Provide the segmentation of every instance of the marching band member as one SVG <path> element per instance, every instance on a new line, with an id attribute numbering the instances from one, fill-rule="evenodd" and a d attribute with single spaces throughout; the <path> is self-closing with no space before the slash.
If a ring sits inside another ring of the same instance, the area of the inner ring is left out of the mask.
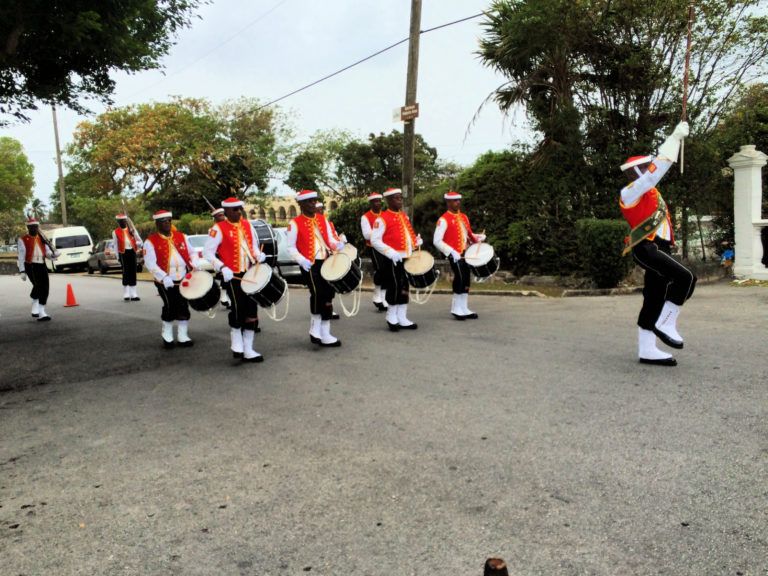
<path id="1" fill-rule="evenodd" d="M 330 219 L 326 218 L 327 221 L 330 227 L 333 239 L 337 242 L 342 241 L 346 246 L 346 236 L 342 233 L 340 237 L 336 231 L 335 227 L 333 223 Z M 318 201 L 315 205 L 317 215 L 325 216 L 324 211 L 324 204 Z M 336 320 L 340 318 L 339 314 L 332 310 L 331 320 Z"/>
<path id="2" fill-rule="evenodd" d="M 192 347 L 193 342 L 188 334 L 190 314 L 187 300 L 180 294 L 179 285 L 189 270 L 199 267 L 199 259 L 196 252 L 189 242 L 185 234 L 172 229 L 172 212 L 161 210 L 152 215 L 158 232 L 149 236 L 144 243 L 144 261 L 148 271 L 153 274 L 155 285 L 163 303 L 161 314 L 163 347 L 174 348 L 173 323 L 177 321 L 177 339 L 179 347 Z"/>
<path id="3" fill-rule="evenodd" d="M 386 311 L 388 306 L 385 297 L 385 292 L 382 286 L 382 274 L 381 270 L 385 263 L 386 259 L 383 255 L 371 246 L 371 235 L 376 219 L 380 216 L 382 209 L 382 195 L 378 193 L 370 193 L 368 199 L 370 208 L 361 218 L 361 225 L 362 233 L 371 254 L 371 261 L 374 272 L 373 277 L 374 288 L 373 295 L 373 303 L 379 311 Z"/>
<path id="4" fill-rule="evenodd" d="M 485 235 L 473 233 L 467 216 L 460 211 L 461 195 L 454 191 L 450 191 L 443 196 L 446 202 L 447 211 L 438 219 L 433 239 L 434 246 L 449 259 L 451 268 L 453 273 L 451 314 L 458 320 L 477 319 L 477 314 L 468 309 L 467 303 L 471 281 L 471 273 L 464 257 L 465 251 L 470 244 L 485 241 Z"/>
<path id="5" fill-rule="evenodd" d="M 230 328 L 232 357 L 241 359 L 245 362 L 263 362 L 263 355 L 253 350 L 254 335 L 258 327 L 258 304 L 242 290 L 241 279 L 250 266 L 266 260 L 266 256 L 257 245 L 258 237 L 250 222 L 242 217 L 243 202 L 231 196 L 221 203 L 224 210 L 225 220 L 215 223 L 211 228 L 203 252 L 203 257 L 212 263 L 215 271 L 221 273 L 223 281 L 229 284 L 227 290 L 231 303 L 228 319 Z"/>
<path id="6" fill-rule="evenodd" d="M 331 253 L 342 249 L 344 245 L 343 241 L 334 239 L 331 227 L 323 215 L 316 213 L 317 193 L 309 190 L 303 190 L 295 197 L 302 213 L 290 221 L 286 238 L 287 252 L 300 264 L 302 276 L 310 292 L 310 341 L 324 347 L 340 347 L 342 342 L 329 333 L 332 315 L 332 301 L 335 295 L 335 289 L 321 276 L 321 267 L 325 260 Z"/>
<path id="7" fill-rule="evenodd" d="M 59 256 L 58 252 L 52 251 L 49 245 L 44 242 L 39 232 L 39 222 L 34 219 L 30 219 L 25 223 L 29 232 L 18 239 L 18 268 L 23 282 L 28 276 L 33 287 L 30 294 L 32 301 L 31 315 L 39 321 L 50 321 L 52 317 L 47 314 L 45 307 L 49 294 L 49 281 L 48 272 L 45 262 L 46 257 L 55 260 Z"/>
<path id="8" fill-rule="evenodd" d="M 137 293 L 137 283 L 136 279 L 137 269 L 137 252 L 142 246 L 142 241 L 138 231 L 131 226 L 128 226 L 128 217 L 124 214 L 118 214 L 116 217 L 118 224 L 118 228 L 113 229 L 112 238 L 118 252 L 118 256 L 122 269 L 122 280 L 124 301 L 139 301 L 140 299 Z"/>
<path id="9" fill-rule="evenodd" d="M 672 355 L 657 348 L 656 341 L 657 335 L 667 345 L 677 349 L 683 349 L 683 339 L 677 331 L 676 322 L 681 307 L 693 293 L 697 279 L 692 271 L 670 256 L 670 247 L 673 243 L 673 231 L 668 209 L 661 195 L 655 186 L 678 158 L 681 142 L 689 133 L 688 122 L 681 122 L 658 150 L 658 156 L 639 156 L 630 158 L 620 168 L 632 182 L 621 190 L 620 207 L 631 228 L 625 253 L 631 251 L 635 262 L 646 271 L 643 292 L 643 304 L 638 318 L 639 336 L 638 354 L 640 362 L 650 364 L 673 366 L 677 363 Z"/>
<path id="10" fill-rule="evenodd" d="M 402 329 L 417 329 L 417 324 L 410 321 L 406 316 L 409 299 L 409 285 L 405 272 L 403 260 L 411 255 L 414 250 L 422 245 L 422 238 L 416 235 L 406 214 L 400 211 L 403 202 L 401 189 L 393 189 L 386 190 L 383 196 L 387 203 L 388 209 L 382 212 L 375 222 L 371 236 L 371 246 L 387 259 L 382 268 L 382 285 L 386 292 L 386 299 L 388 306 L 386 319 L 390 330 L 395 331 Z"/>
<path id="11" fill-rule="evenodd" d="M 223 280 L 220 273 L 216 273 L 215 277 L 219 284 L 221 289 L 220 303 L 227 309 L 229 309 L 231 305 L 228 294 L 228 289 L 227 284 Z M 217 208 L 212 210 L 211 215 L 215 224 L 226 219 L 225 217 L 223 208 Z"/>

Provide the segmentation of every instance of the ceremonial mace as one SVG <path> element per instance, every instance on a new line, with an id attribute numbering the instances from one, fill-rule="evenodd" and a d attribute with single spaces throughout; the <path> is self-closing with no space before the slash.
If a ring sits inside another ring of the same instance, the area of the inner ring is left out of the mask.
<path id="1" fill-rule="evenodd" d="M 692 29 L 694 18 L 694 3 L 692 0 L 689 5 L 687 40 L 684 77 L 683 99 L 682 106 L 682 122 L 686 121 L 689 75 L 690 61 L 691 43 Z M 684 138 L 681 142 L 680 157 L 680 173 L 684 174 Z"/>

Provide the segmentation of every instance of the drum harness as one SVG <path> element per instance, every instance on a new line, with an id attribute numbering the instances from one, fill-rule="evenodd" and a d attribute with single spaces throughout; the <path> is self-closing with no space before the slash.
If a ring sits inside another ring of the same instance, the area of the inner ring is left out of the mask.
<path id="1" fill-rule="evenodd" d="M 276 322 L 281 322 L 287 317 L 289 309 L 290 293 L 287 283 L 286 282 L 285 295 L 285 300 L 286 304 L 284 312 L 279 318 L 277 312 L 277 305 L 282 299 L 282 298 L 276 303 L 267 308 L 263 307 L 267 316 L 272 320 Z M 246 241 L 246 257 L 249 269 L 254 265 L 257 271 L 260 264 L 261 264 L 251 252 L 251 250 Z M 263 253 L 263 244 L 261 244 L 259 251 Z M 274 268 L 271 268 L 272 275 L 273 274 L 277 273 Z M 252 282 L 248 280 L 242 280 L 240 281 Z"/>

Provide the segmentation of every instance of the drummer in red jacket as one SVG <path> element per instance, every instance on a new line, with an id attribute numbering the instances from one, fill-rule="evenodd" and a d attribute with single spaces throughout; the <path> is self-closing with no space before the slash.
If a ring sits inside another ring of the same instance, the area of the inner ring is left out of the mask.
<path id="1" fill-rule="evenodd" d="M 342 342 L 330 334 L 330 325 L 333 312 L 332 303 L 335 293 L 334 288 L 322 277 L 321 269 L 325 259 L 333 253 L 343 248 L 344 244 L 341 240 L 336 240 L 330 225 L 322 214 L 316 213 L 317 193 L 309 190 L 304 190 L 295 196 L 302 213 L 290 221 L 286 237 L 286 246 L 291 257 L 299 263 L 303 279 L 310 291 L 310 328 L 309 333 L 311 342 L 324 347 L 340 347 Z"/>
<path id="2" fill-rule="evenodd" d="M 467 303 L 471 280 L 471 273 L 464 257 L 465 251 L 470 244 L 485 241 L 485 234 L 473 234 L 467 215 L 460 211 L 461 195 L 454 191 L 450 191 L 443 196 L 446 202 L 447 210 L 437 221 L 432 244 L 449 259 L 453 275 L 452 290 L 453 294 L 451 312 L 457 320 L 475 319 L 479 316 L 467 308 Z"/>
<path id="3" fill-rule="evenodd" d="M 190 244 L 186 235 L 172 229 L 172 212 L 162 210 L 155 213 L 153 217 L 157 231 L 146 239 L 143 246 L 145 267 L 154 277 L 157 290 L 162 299 L 163 305 L 161 313 L 163 347 L 174 348 L 173 323 L 177 321 L 177 342 L 180 347 L 189 347 L 194 344 L 188 334 L 188 328 L 190 313 L 187 301 L 179 292 L 179 285 L 189 270 L 199 266 L 199 259 L 196 252 Z"/>
<path id="4" fill-rule="evenodd" d="M 203 248 L 203 257 L 213 265 L 215 271 L 221 273 L 223 282 L 228 283 L 228 294 L 232 304 L 228 317 L 233 357 L 238 358 L 245 362 L 262 362 L 264 357 L 253 349 L 254 336 L 258 325 L 258 304 L 242 290 L 241 281 L 247 270 L 258 262 L 266 261 L 266 255 L 260 250 L 257 233 L 250 222 L 242 217 L 243 202 L 231 196 L 220 203 L 224 211 L 225 219 L 214 224 L 209 231 L 209 236 Z"/>
<path id="5" fill-rule="evenodd" d="M 376 221 L 371 236 L 371 245 L 386 258 L 382 271 L 382 285 L 386 292 L 386 300 L 388 304 L 386 319 L 390 330 L 395 331 L 402 329 L 416 329 L 417 325 L 406 317 L 409 298 L 409 285 L 405 271 L 403 261 L 411 255 L 415 249 L 422 245 L 422 238 L 415 233 L 407 216 L 401 209 L 403 203 L 401 190 L 394 188 L 386 191 L 383 195 L 389 209 L 382 212 Z"/>

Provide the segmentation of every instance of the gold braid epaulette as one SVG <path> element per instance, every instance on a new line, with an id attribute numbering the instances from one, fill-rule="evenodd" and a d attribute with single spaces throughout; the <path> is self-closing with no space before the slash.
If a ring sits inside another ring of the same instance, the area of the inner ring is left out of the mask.
<path id="1" fill-rule="evenodd" d="M 630 231 L 629 242 L 622 252 L 622 256 L 627 255 L 632 249 L 635 246 L 652 234 L 667 217 L 667 208 L 663 198 L 659 195 L 659 204 L 653 214 Z"/>

